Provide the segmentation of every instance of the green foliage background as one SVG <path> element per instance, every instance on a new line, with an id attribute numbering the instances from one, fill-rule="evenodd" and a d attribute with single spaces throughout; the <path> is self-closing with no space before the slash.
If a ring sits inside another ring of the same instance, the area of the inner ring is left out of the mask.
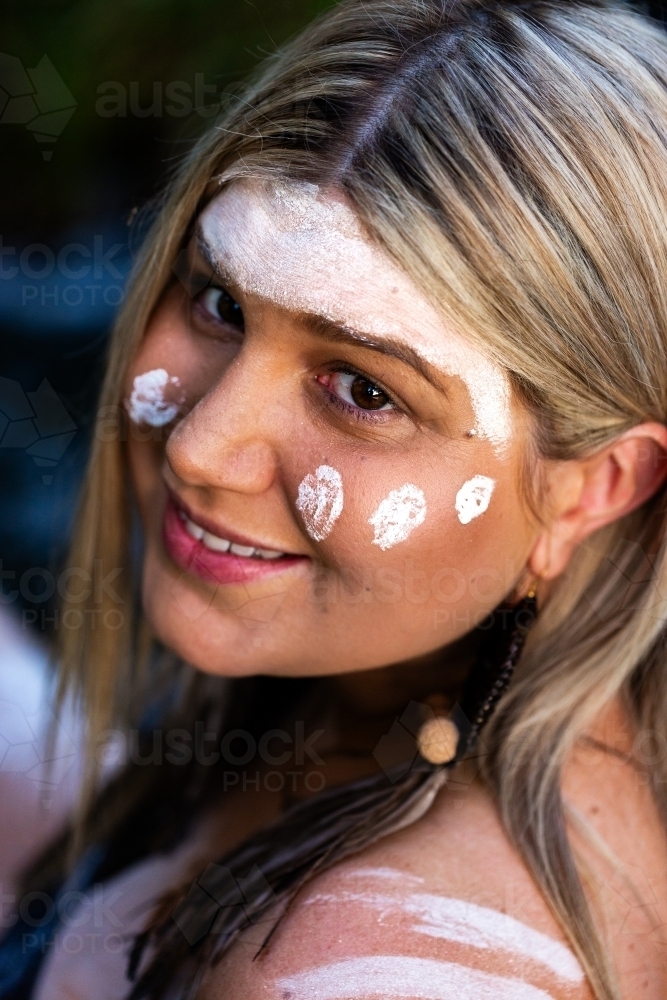
<path id="1" fill-rule="evenodd" d="M 112 80 L 127 89 L 131 81 L 138 85 L 141 107 L 151 105 L 153 85 L 178 80 L 194 84 L 195 74 L 203 74 L 206 83 L 226 88 L 333 2 L 329 0 L 42 0 L 4 0 L 0 36 L 0 51 L 19 57 L 25 67 L 34 67 L 46 53 L 78 103 L 75 112 L 53 147 L 52 160 L 44 162 L 34 136 L 21 125 L 0 125 L 0 182 L 3 235 L 18 242 L 48 238 L 77 227 L 83 220 L 104 217 L 110 221 L 153 194 L 173 162 L 208 122 L 195 112 L 186 117 L 150 116 L 101 117 L 96 110 L 101 85 Z"/>

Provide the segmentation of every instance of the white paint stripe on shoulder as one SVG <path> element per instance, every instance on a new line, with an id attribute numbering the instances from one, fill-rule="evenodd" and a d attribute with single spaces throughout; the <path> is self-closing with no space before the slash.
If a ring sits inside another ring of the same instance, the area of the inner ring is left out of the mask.
<path id="1" fill-rule="evenodd" d="M 409 882 L 423 884 L 424 880 L 423 878 L 403 871 L 386 866 L 378 867 L 364 867 L 354 868 L 344 872 L 344 877 L 349 878 L 380 878 L 400 882 L 404 885 Z"/>
<path id="2" fill-rule="evenodd" d="M 370 956 L 354 958 L 316 967 L 276 981 L 275 985 L 293 1000 L 347 1000 L 380 997 L 384 1000 L 403 998 L 426 1000 L 542 1000 L 555 1000 L 551 994 L 515 978 L 504 978 L 453 963 L 406 956 Z"/>
<path id="3" fill-rule="evenodd" d="M 411 928 L 414 932 L 455 942 L 480 949 L 502 949 L 547 967 L 560 978 L 573 983 L 583 983 L 584 973 L 576 957 L 566 945 L 506 914 L 462 900 L 423 893 L 398 894 L 342 891 L 338 893 L 318 894 L 308 899 L 307 904 L 326 903 L 352 903 L 374 908 L 384 918 L 392 913 L 411 916 L 416 921 Z"/>
<path id="4" fill-rule="evenodd" d="M 412 894 L 406 900 L 406 909 L 420 920 L 412 927 L 416 932 L 485 948 L 505 948 L 547 966 L 558 976 L 572 982 L 583 982 L 584 973 L 576 957 L 566 945 L 506 914 L 462 900 L 427 894 Z"/>

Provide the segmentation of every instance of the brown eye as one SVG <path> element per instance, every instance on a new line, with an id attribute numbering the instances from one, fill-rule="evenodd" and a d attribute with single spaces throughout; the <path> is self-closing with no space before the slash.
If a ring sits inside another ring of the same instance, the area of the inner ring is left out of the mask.
<path id="1" fill-rule="evenodd" d="M 244 318 L 240 305 L 223 288 L 209 287 L 201 293 L 200 299 L 203 309 L 216 320 L 233 326 L 240 330 L 244 330 Z"/>
<path id="2" fill-rule="evenodd" d="M 390 402 L 386 394 L 377 386 L 360 376 L 355 376 L 349 388 L 350 395 L 355 404 L 361 408 L 371 410 L 380 409 Z"/>
<path id="3" fill-rule="evenodd" d="M 379 410 L 396 409 L 391 399 L 379 386 L 357 373 L 341 371 L 334 371 L 318 379 L 324 384 L 352 410 L 374 411 Z"/>

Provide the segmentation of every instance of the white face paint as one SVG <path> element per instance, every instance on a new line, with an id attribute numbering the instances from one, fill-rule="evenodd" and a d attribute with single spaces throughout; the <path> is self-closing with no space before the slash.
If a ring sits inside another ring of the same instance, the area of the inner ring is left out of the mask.
<path id="1" fill-rule="evenodd" d="M 547 967 L 560 978 L 571 983 L 583 983 L 584 975 L 580 963 L 567 946 L 503 913 L 462 900 L 420 892 L 390 892 L 395 887 L 387 884 L 378 891 L 358 890 L 338 892 L 334 894 L 319 893 L 306 901 L 306 905 L 331 904 L 352 904 L 356 910 L 361 906 L 381 913 L 385 920 L 391 913 L 401 916 L 406 915 L 413 921 L 410 929 L 415 933 L 451 941 L 480 949 L 508 951 L 518 958 L 525 959 Z M 362 877 L 378 877 L 379 873 L 362 873 Z M 385 881 L 390 877 L 383 871 L 380 877 Z M 394 883 L 397 891 L 403 887 L 398 881 Z M 396 873 L 403 879 L 407 877 L 404 873 Z"/>
<path id="2" fill-rule="evenodd" d="M 501 369 L 444 324 L 436 309 L 385 252 L 365 235 L 355 214 L 345 203 L 321 192 L 317 185 L 295 182 L 274 182 L 244 179 L 235 181 L 210 203 L 201 217 L 201 231 L 220 270 L 244 293 L 257 295 L 287 309 L 316 314 L 377 340 L 387 336 L 404 343 L 446 374 L 459 376 L 466 384 L 477 422 L 477 432 L 500 450 L 511 434 L 509 382 Z"/>
<path id="3" fill-rule="evenodd" d="M 413 484 L 406 484 L 399 489 L 394 490 L 382 501 L 369 521 L 375 532 L 373 543 L 385 550 L 407 539 L 411 532 L 425 521 L 426 513 L 426 503 L 423 491 Z"/>
<path id="4" fill-rule="evenodd" d="M 164 389 L 170 384 L 176 386 L 180 384 L 178 377 L 174 376 L 170 378 L 166 369 L 159 368 L 135 377 L 130 398 L 125 404 L 130 419 L 136 424 L 146 424 L 156 427 L 164 426 L 173 420 L 178 413 L 180 408 L 178 404 L 167 402 L 164 397 Z"/>
<path id="5" fill-rule="evenodd" d="M 274 985 L 293 1000 L 345 1000 L 382 997 L 386 1000 L 405 997 L 413 1000 L 475 1000 L 555 1000 L 551 994 L 515 978 L 507 978 L 487 973 L 454 963 L 406 956 L 391 956 L 377 955 L 343 960 L 320 966 L 277 980 Z"/>
<path id="6" fill-rule="evenodd" d="M 299 485 L 296 506 L 301 513 L 308 533 L 315 541 L 322 541 L 327 537 L 343 509 L 343 489 L 341 477 L 337 470 L 327 465 L 320 465 L 314 474 L 307 475 Z"/>
<path id="7" fill-rule="evenodd" d="M 463 524 L 467 524 L 487 510 L 495 487 L 495 481 L 487 476 L 477 475 L 464 484 L 458 492 L 456 497 L 455 504 L 459 520 Z"/>

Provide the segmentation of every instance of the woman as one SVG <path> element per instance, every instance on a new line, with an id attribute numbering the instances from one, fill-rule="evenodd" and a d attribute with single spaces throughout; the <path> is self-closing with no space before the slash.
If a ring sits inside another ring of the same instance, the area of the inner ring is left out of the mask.
<path id="1" fill-rule="evenodd" d="M 64 612 L 63 690 L 77 690 L 86 702 L 92 761 L 110 726 L 139 720 L 132 764 L 93 798 L 87 814 L 26 876 L 25 890 L 48 894 L 40 922 L 22 915 L 5 940 L 16 970 L 3 995 L 39 996 L 364 997 L 658 998 L 666 995 L 667 845 L 665 838 L 665 484 L 667 469 L 667 189 L 667 42 L 656 25 L 616 1 L 353 0 L 340 4 L 270 62 L 182 166 L 147 243 L 114 338 L 72 561 L 83 581 Z M 133 597 L 130 479 L 143 530 L 143 620 L 130 620 Z M 107 901 L 89 941 L 67 933 L 92 921 L 97 890 Z"/>

